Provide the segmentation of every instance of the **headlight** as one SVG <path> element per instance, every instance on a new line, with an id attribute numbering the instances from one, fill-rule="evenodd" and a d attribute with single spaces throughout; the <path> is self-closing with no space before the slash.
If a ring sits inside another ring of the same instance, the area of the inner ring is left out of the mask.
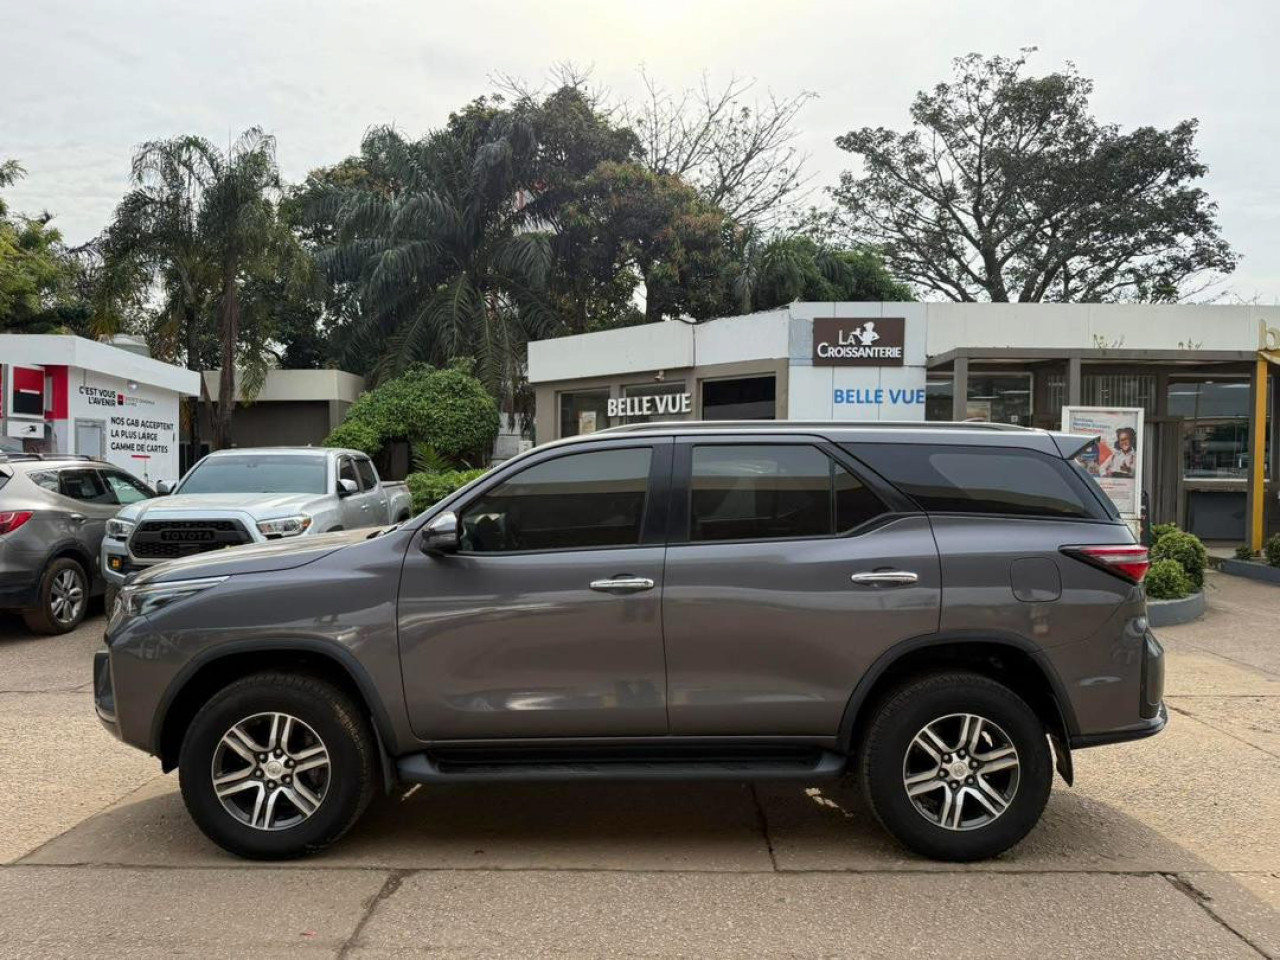
<path id="1" fill-rule="evenodd" d="M 127 584 L 120 589 L 110 616 L 109 628 L 134 617 L 148 614 L 217 585 L 228 578 L 224 576 L 151 584 L 133 585 Z"/>
<path id="2" fill-rule="evenodd" d="M 105 534 L 108 538 L 121 541 L 126 541 L 132 533 L 135 527 L 135 522 L 129 520 L 113 518 L 106 521 Z"/>
<path id="3" fill-rule="evenodd" d="M 269 539 L 298 536 L 305 532 L 311 526 L 312 518 L 308 515 L 303 515 L 260 521 L 257 525 L 260 532 Z"/>

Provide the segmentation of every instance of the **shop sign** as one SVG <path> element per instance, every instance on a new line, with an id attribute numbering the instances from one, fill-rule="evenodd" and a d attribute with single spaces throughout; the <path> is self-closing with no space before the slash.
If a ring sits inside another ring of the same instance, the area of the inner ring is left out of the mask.
<path id="1" fill-rule="evenodd" d="M 1144 412 L 1142 408 L 1062 407 L 1062 430 L 1068 434 L 1094 436 L 1098 440 L 1075 458 L 1114 503 L 1123 518 L 1137 519 L 1141 510 L 1142 455 Z"/>
<path id="2" fill-rule="evenodd" d="M 646 417 L 651 416 L 671 416 L 690 413 L 691 409 L 691 393 L 651 394 L 608 399 L 607 413 L 610 418 Z"/>
<path id="3" fill-rule="evenodd" d="M 891 367 L 904 366 L 905 318 L 862 319 L 821 318 L 813 320 L 813 365 L 818 366 L 848 366 Z"/>

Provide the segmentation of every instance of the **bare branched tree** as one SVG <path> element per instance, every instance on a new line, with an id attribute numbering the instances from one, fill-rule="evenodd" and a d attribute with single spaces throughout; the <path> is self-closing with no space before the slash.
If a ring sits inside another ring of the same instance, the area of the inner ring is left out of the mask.
<path id="1" fill-rule="evenodd" d="M 646 165 L 656 173 L 679 176 L 694 186 L 706 201 L 719 206 L 736 222 L 767 228 L 786 218 L 805 195 L 811 178 L 805 171 L 808 156 L 795 143 L 799 131 L 794 123 L 801 109 L 817 95 L 807 91 L 785 98 L 769 92 L 762 97 L 752 97 L 756 82 L 735 77 L 719 88 L 713 87 L 705 74 L 700 86 L 675 93 L 664 88 L 642 69 L 641 74 L 647 92 L 644 100 L 625 107 L 626 118 L 641 139 Z"/>

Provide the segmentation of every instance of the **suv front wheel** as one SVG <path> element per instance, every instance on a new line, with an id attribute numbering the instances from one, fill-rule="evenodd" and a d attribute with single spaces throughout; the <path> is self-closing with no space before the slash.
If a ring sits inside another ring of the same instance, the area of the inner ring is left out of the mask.
<path id="1" fill-rule="evenodd" d="M 188 811 L 206 836 L 230 852 L 250 859 L 286 859 L 317 852 L 337 840 L 354 824 L 372 799 L 376 775 L 376 745 L 360 710 L 342 690 L 320 679 L 303 675 L 260 673 L 241 679 L 220 690 L 201 708 L 185 733 L 179 760 L 181 789 Z"/>
<path id="2" fill-rule="evenodd" d="M 935 860 L 970 861 L 996 856 L 1019 842 L 1037 824 L 1049 796 L 1052 777 L 1052 759 L 1044 726 L 1031 708 L 1009 688 L 983 675 L 958 672 L 927 676 L 902 686 L 880 705 L 863 740 L 859 766 L 865 795 L 880 823 L 904 845 Z"/>

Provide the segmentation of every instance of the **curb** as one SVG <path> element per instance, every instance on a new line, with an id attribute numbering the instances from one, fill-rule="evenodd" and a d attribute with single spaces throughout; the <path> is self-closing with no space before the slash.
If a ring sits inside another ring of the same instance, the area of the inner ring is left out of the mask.
<path id="1" fill-rule="evenodd" d="M 1217 566 L 1220 572 L 1261 582 L 1280 584 L 1280 568 L 1274 567 L 1261 563 L 1231 559 L 1222 559 Z"/>
<path id="2" fill-rule="evenodd" d="M 1205 597 L 1203 589 L 1187 597 L 1171 600 L 1159 600 L 1147 599 L 1147 614 L 1148 622 L 1151 627 L 1161 627 L 1187 623 L 1200 619 L 1205 614 Z"/>

